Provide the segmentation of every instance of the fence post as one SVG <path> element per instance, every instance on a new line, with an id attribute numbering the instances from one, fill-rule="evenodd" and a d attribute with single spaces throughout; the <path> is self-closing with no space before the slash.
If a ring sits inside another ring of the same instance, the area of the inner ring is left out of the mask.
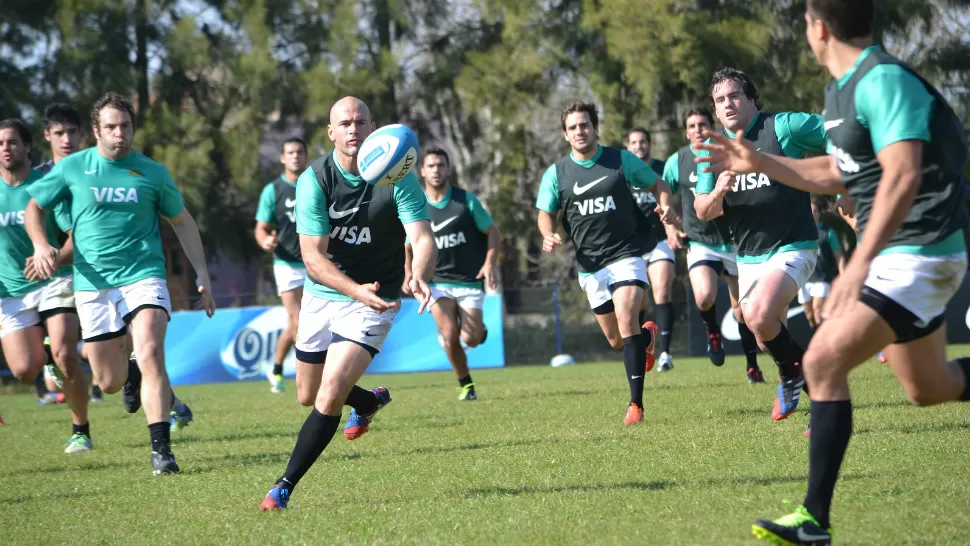
<path id="1" fill-rule="evenodd" d="M 556 354 L 558 355 L 563 354 L 562 331 L 561 327 L 560 314 L 559 287 L 558 281 L 553 286 L 553 300 L 556 340 Z"/>

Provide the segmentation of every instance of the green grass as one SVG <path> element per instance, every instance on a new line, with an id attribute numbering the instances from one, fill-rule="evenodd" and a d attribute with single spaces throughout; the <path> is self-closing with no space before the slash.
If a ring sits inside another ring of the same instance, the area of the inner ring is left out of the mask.
<path id="1" fill-rule="evenodd" d="M 622 426 L 627 390 L 621 364 L 579 365 L 565 368 L 529 367 L 475 372 L 480 401 L 458 404 L 453 376 L 445 373 L 364 377 L 363 386 L 388 385 L 394 398 L 364 437 L 351 443 L 339 434 L 296 490 L 287 513 L 266 514 L 256 508 L 284 467 L 307 410 L 297 405 L 292 381 L 285 395 L 271 395 L 265 382 L 182 387 L 177 391 L 193 408 L 197 421 L 174 437 L 174 448 L 183 475 L 153 478 L 144 415 L 125 415 L 117 394 L 91 409 L 94 452 L 69 456 L 60 451 L 70 432 L 66 407 L 36 407 L 32 395 L 2 396 L 0 410 L 8 425 L 0 429 L 0 523 L 0 544 L 85 543 L 116 544 L 398 544 L 632 544 L 748 544 L 753 520 L 788 513 L 782 500 L 802 501 L 807 473 L 806 407 L 782 423 L 769 420 L 774 385 L 748 386 L 738 358 L 717 369 L 704 360 L 680 358 L 672 373 L 647 375 L 646 424 Z M 834 504 L 835 537 L 840 544 L 970 544 L 970 458 L 970 403 L 920 409 L 910 406 L 886 367 L 871 363 L 854 374 L 855 430 Z M 970 347 L 954 347 L 951 356 L 970 354 Z"/>

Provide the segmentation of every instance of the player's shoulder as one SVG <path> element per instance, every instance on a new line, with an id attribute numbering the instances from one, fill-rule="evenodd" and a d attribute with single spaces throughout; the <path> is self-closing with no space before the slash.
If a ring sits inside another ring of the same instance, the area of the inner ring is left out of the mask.
<path id="1" fill-rule="evenodd" d="M 165 183 L 171 181 L 172 177 L 168 169 L 164 164 L 153 159 L 137 151 L 132 151 L 128 159 L 127 163 L 129 171 L 132 175 L 136 175 L 140 174 L 152 183 Z"/>

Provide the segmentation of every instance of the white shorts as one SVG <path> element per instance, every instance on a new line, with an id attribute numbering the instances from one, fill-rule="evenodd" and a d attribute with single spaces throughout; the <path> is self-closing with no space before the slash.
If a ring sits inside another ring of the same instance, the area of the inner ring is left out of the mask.
<path id="1" fill-rule="evenodd" d="M 124 334 L 134 311 L 145 307 L 162 308 L 170 315 L 172 308 L 166 280 L 158 278 L 149 278 L 120 287 L 89 291 L 76 291 L 75 296 L 83 340 L 88 341 L 100 336 L 115 337 Z"/>
<path id="2" fill-rule="evenodd" d="M 727 252 L 715 250 L 703 245 L 692 242 L 688 244 L 687 259 L 688 271 L 698 265 L 707 265 L 729 276 L 738 277 L 738 266 L 735 251 Z"/>
<path id="3" fill-rule="evenodd" d="M 595 309 L 612 300 L 612 286 L 618 283 L 626 281 L 640 281 L 644 286 L 649 285 L 646 269 L 646 263 L 644 259 L 639 257 L 630 257 L 612 263 L 590 275 L 585 275 L 578 278 L 580 286 L 587 296 L 591 308 Z"/>
<path id="4" fill-rule="evenodd" d="M 62 277 L 58 277 L 41 287 L 19 297 L 0 299 L 0 339 L 7 334 L 34 326 L 39 324 L 57 309 L 75 309 L 75 301 L 73 289 L 72 275 L 67 275 Z"/>
<path id="5" fill-rule="evenodd" d="M 967 268 L 967 253 L 961 253 L 944 256 L 925 256 L 901 253 L 895 253 L 877 256 L 872 262 L 864 285 L 874 290 L 915 316 L 916 321 L 909 325 L 918 329 L 927 327 L 935 320 L 941 321 L 948 302 L 960 287 Z M 862 300 L 877 310 L 901 337 L 905 337 L 901 331 L 908 326 L 898 322 L 905 317 L 887 315 L 878 305 L 871 305 L 864 291 Z"/>
<path id="6" fill-rule="evenodd" d="M 380 313 L 357 301 L 336 301 L 320 298 L 305 291 L 302 299 L 298 330 L 295 344 L 298 360 L 309 363 L 323 363 L 322 354 L 334 342 L 344 340 L 354 342 L 368 350 L 372 356 L 379 352 L 389 332 L 398 309 L 396 308 Z"/>
<path id="7" fill-rule="evenodd" d="M 431 296 L 429 307 L 434 304 L 437 299 L 452 299 L 456 301 L 459 307 L 467 309 L 482 309 L 484 302 L 485 293 L 483 289 L 464 287 L 454 287 L 435 285 L 430 285 Z"/>
<path id="8" fill-rule="evenodd" d="M 650 252 L 643 255 L 643 259 L 649 264 L 659 261 L 668 260 L 666 261 L 676 262 L 674 251 L 670 249 L 669 245 L 666 239 L 658 242 L 655 248 Z"/>
<path id="9" fill-rule="evenodd" d="M 737 262 L 739 282 L 740 302 L 744 302 L 749 296 L 761 277 L 772 270 L 781 270 L 788 274 L 795 282 L 799 289 L 804 286 L 809 278 L 814 272 L 817 259 L 817 249 L 804 249 L 779 252 L 770 257 L 767 261 L 759 263 L 745 263 L 741 261 Z"/>
<path id="10" fill-rule="evenodd" d="M 807 282 L 803 287 L 799 289 L 798 296 L 798 304 L 806 304 L 814 298 L 822 298 L 827 297 L 831 286 L 829 282 L 820 281 L 818 282 Z"/>
<path id="11" fill-rule="evenodd" d="M 307 271 L 305 267 L 296 267 L 282 263 L 275 262 L 273 266 L 274 275 L 277 288 L 279 294 L 297 289 L 298 288 L 303 288 L 305 282 Z"/>

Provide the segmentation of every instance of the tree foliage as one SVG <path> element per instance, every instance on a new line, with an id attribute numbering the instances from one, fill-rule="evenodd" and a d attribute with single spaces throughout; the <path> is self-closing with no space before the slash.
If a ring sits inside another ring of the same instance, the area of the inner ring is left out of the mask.
<path id="1" fill-rule="evenodd" d="M 661 158 L 684 143 L 681 114 L 691 106 L 708 104 L 710 74 L 726 65 L 746 70 L 759 85 L 767 110 L 820 111 L 827 75 L 817 66 L 804 40 L 804 0 L 652 0 L 648 3 L 619 0 L 93 0 L 9 0 L 0 19 L 0 116 L 21 116 L 39 129 L 39 114 L 48 101 L 72 102 L 84 115 L 95 98 L 110 89 L 130 95 L 138 109 L 137 146 L 171 169 L 202 229 L 205 243 L 241 260 L 259 257 L 249 232 L 260 186 L 278 171 L 278 146 L 287 136 L 305 136 L 314 155 L 330 147 L 325 131 L 331 104 L 343 95 L 353 94 L 368 102 L 378 123 L 408 122 L 425 144 L 438 143 L 450 151 L 458 183 L 479 193 L 501 226 L 506 239 L 505 282 L 536 281 L 571 275 L 568 255 L 540 256 L 535 226 L 534 198 L 543 169 L 567 151 L 559 126 L 559 110 L 573 98 L 597 101 L 602 111 L 602 141 L 618 146 L 630 125 L 646 125 L 654 134 L 654 155 Z M 970 118 L 970 0 L 889 0 L 878 3 L 878 39 L 939 86 L 964 118 Z"/>

